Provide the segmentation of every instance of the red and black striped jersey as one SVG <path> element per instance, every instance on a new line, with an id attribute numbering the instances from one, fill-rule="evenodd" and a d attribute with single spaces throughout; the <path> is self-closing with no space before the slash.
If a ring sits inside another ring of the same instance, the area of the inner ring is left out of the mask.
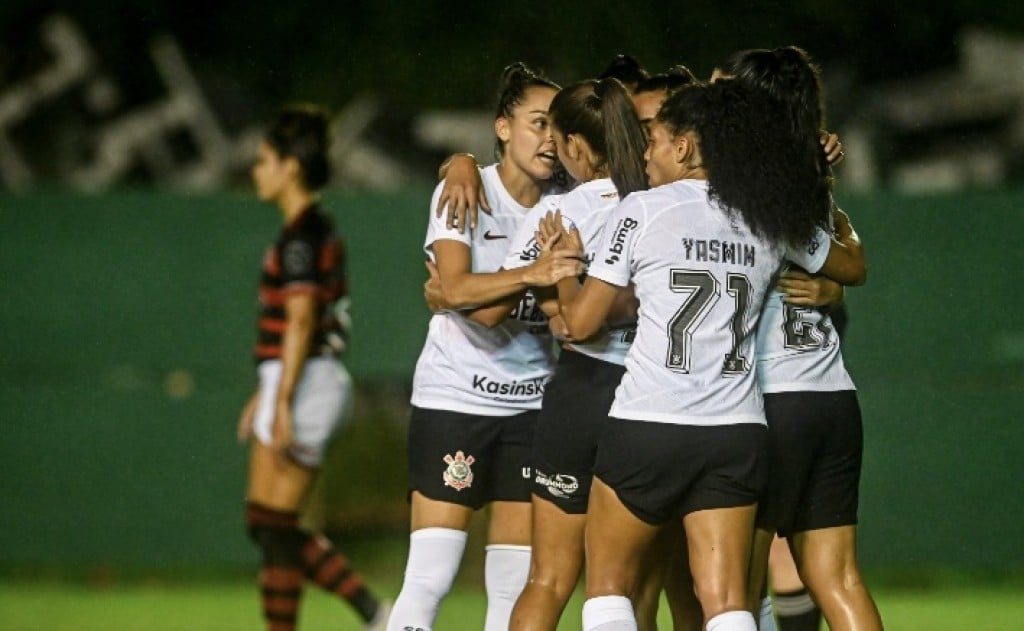
<path id="1" fill-rule="evenodd" d="M 344 244 L 335 232 L 331 220 L 315 205 L 307 209 L 290 224 L 284 227 L 276 240 L 265 252 L 259 286 L 259 298 L 260 310 L 257 341 L 254 354 L 257 362 L 281 357 L 282 340 L 286 325 L 285 301 L 288 296 L 300 292 L 313 294 L 316 300 L 317 327 L 312 337 L 309 355 L 340 355 L 344 349 L 348 326 L 347 303 L 347 286 Z"/>

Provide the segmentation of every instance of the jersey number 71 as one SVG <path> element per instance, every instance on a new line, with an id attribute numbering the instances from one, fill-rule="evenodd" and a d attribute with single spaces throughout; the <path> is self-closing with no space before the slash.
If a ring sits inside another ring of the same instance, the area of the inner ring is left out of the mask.
<path id="1" fill-rule="evenodd" d="M 693 352 L 693 336 L 721 297 L 720 283 L 710 271 L 671 269 L 670 274 L 670 288 L 673 292 L 686 295 L 683 303 L 669 322 L 667 328 L 669 343 L 666 365 L 669 369 L 688 374 L 691 370 L 691 356 Z M 751 282 L 744 274 L 728 273 L 726 292 L 734 299 L 734 308 L 730 323 L 733 345 L 723 360 L 722 375 L 734 375 L 745 374 L 750 371 L 750 362 L 739 352 L 739 346 L 746 336 L 743 326 L 750 304 Z"/>

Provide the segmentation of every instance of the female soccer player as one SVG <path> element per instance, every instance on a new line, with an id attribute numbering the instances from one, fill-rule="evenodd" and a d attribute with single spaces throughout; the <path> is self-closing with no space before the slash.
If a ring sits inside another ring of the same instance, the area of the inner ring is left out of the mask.
<path id="1" fill-rule="evenodd" d="M 554 629 L 578 582 L 584 558 L 584 522 L 598 435 L 624 370 L 622 364 L 635 331 L 635 308 L 632 292 L 623 291 L 620 322 L 614 321 L 591 339 L 563 343 L 556 370 L 546 389 L 534 440 L 533 457 L 533 553 L 528 582 L 514 609 L 510 630 Z M 578 184 L 574 190 L 556 199 L 562 218 L 578 227 L 585 242 L 585 256 L 589 259 L 596 255 L 606 216 L 627 194 L 647 188 L 643 157 L 646 141 L 628 94 L 617 79 L 583 81 L 560 90 L 550 105 L 549 118 L 560 162 Z M 534 207 L 511 246 L 504 266 L 512 270 L 536 260 L 539 250 L 533 235 L 548 206 Z"/>
<path id="2" fill-rule="evenodd" d="M 317 192 L 328 180 L 327 117 L 316 107 L 292 107 L 282 112 L 264 136 L 252 174 L 259 199 L 275 204 L 281 210 L 284 226 L 264 258 L 259 290 L 260 303 L 259 338 L 254 352 L 259 368 L 259 386 L 242 411 L 237 431 L 240 441 L 253 437 L 249 467 L 246 519 L 248 532 L 263 554 L 260 584 L 267 629 L 285 631 L 295 628 L 302 586 L 306 578 L 347 600 L 371 629 L 383 629 L 389 611 L 365 586 L 360 578 L 324 537 L 298 528 L 298 512 L 317 474 L 326 444 L 349 415 L 352 399 L 352 380 L 338 360 L 345 332 L 335 310 L 347 297 L 343 246 L 318 201 Z"/>
<path id="3" fill-rule="evenodd" d="M 530 561 L 530 491 L 529 456 L 537 413 L 553 361 L 553 345 L 545 317 L 528 287 L 550 285 L 562 276 L 579 274 L 582 264 L 567 257 L 551 265 L 544 260 L 517 270 L 500 270 L 510 242 L 531 207 L 541 201 L 544 181 L 550 177 L 557 157 L 546 115 L 558 87 L 521 64 L 512 64 L 503 73 L 495 124 L 500 161 L 482 171 L 483 184 L 492 203 L 492 214 L 481 216 L 476 229 L 464 232 L 449 227 L 433 212 L 441 187 L 435 191 L 424 248 L 436 266 L 444 301 L 450 310 L 434 314 L 415 371 L 408 447 L 411 506 L 410 548 L 403 585 L 387 627 L 391 631 L 432 628 L 440 603 L 450 588 L 460 564 L 473 511 L 491 505 L 485 575 L 488 603 L 486 631 L 507 630 L 510 611 L 526 580 Z M 487 306 L 511 294 L 522 295 L 514 311 L 484 325 L 473 319 L 495 310 Z"/>
<path id="4" fill-rule="evenodd" d="M 746 606 L 747 570 L 756 504 L 763 480 L 764 417 L 753 371 L 753 331 L 759 307 L 784 256 L 799 260 L 805 268 L 818 271 L 825 262 L 831 246 L 820 226 L 827 217 L 828 197 L 815 192 L 816 163 L 794 150 L 773 123 L 778 107 L 733 82 L 683 88 L 666 101 L 652 126 L 646 158 L 651 190 L 628 196 L 611 215 L 604 229 L 603 246 L 590 266 L 582 289 L 571 278 L 558 284 L 560 312 L 572 337 L 585 338 L 600 329 L 620 288 L 634 282 L 641 307 L 638 329 L 597 455 L 587 517 L 587 597 L 583 614 L 584 629 L 636 629 L 629 596 L 636 589 L 641 559 L 661 524 L 682 516 L 695 588 L 709 631 L 757 628 Z M 566 242 L 579 241 L 571 230 Z"/>
<path id="5" fill-rule="evenodd" d="M 859 571 L 855 551 L 858 491 L 862 457 L 862 423 L 855 387 L 843 364 L 839 340 L 827 310 L 808 306 L 809 300 L 795 300 L 775 291 L 765 303 L 757 339 L 758 374 L 764 397 L 769 430 L 768 450 L 769 474 L 767 489 L 759 510 L 752 568 L 752 600 L 763 590 L 764 574 L 772 539 L 776 532 L 788 538 L 799 574 L 832 629 L 882 629 L 881 618 Z M 722 76 L 733 76 L 766 92 L 785 106 L 795 142 L 815 143 L 821 126 L 822 112 L 818 71 L 805 52 L 794 46 L 772 50 L 752 50 L 735 53 L 718 69 Z M 844 214 L 838 214 L 837 232 L 855 235 Z M 820 177 L 827 178 L 827 170 L 823 169 Z"/>

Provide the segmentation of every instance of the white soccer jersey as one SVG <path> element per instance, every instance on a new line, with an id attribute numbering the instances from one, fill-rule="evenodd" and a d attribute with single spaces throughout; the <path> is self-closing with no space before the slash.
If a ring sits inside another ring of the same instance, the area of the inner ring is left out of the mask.
<path id="1" fill-rule="evenodd" d="M 513 240 L 504 264 L 505 269 L 512 269 L 528 265 L 539 256 L 539 247 L 534 236 L 537 226 L 548 211 L 561 210 L 564 225 L 576 227 L 584 243 L 584 248 L 588 262 L 592 261 L 601 244 L 601 236 L 608 215 L 619 202 L 619 197 L 612 179 L 602 178 L 583 183 L 567 194 L 552 197 L 533 208 Z M 567 344 L 573 350 L 600 360 L 622 365 L 635 333 L 635 326 L 603 331 L 599 336 L 584 343 Z"/>
<path id="2" fill-rule="evenodd" d="M 619 418 L 690 425 L 720 425 L 740 423 L 765 423 L 762 398 L 755 375 L 754 334 L 760 309 L 785 253 L 783 248 L 753 236 L 746 226 L 735 224 L 723 210 L 709 201 L 706 181 L 684 180 L 629 195 L 611 214 L 604 230 L 603 245 L 589 269 L 590 276 L 620 287 L 633 281 L 640 304 L 637 337 L 625 360 L 626 372 L 609 415 Z"/>
<path id="3" fill-rule="evenodd" d="M 757 335 L 758 379 L 763 392 L 768 393 L 798 391 L 825 391 L 854 390 L 855 386 L 844 365 L 838 336 L 826 309 L 788 305 L 783 300 L 785 294 L 773 288 L 765 302 Z M 788 252 L 787 259 L 795 262 L 806 271 L 813 273 L 819 271 L 827 256 L 831 241 L 830 234 L 820 229 L 816 238 L 809 243 L 805 252 Z M 799 264 L 799 258 L 811 259 Z"/>
<path id="4" fill-rule="evenodd" d="M 418 407 L 494 416 L 505 416 L 540 408 L 544 387 L 553 367 L 553 341 L 547 326 L 547 320 L 531 293 L 527 293 L 503 324 L 490 329 L 465 318 L 457 312 L 443 312 L 432 315 L 426 340 L 416 366 L 411 403 Z M 500 181 L 495 165 L 481 169 L 481 177 L 493 212 L 479 214 L 477 228 L 464 234 L 446 227 L 444 218 L 437 218 L 431 210 L 424 248 L 428 257 L 434 258 L 432 245 L 435 241 L 448 239 L 462 242 L 471 248 L 472 273 L 496 272 L 504 261 L 510 242 L 529 211 L 513 200 Z M 441 188 L 439 184 L 432 197 L 431 209 L 436 207 Z"/>

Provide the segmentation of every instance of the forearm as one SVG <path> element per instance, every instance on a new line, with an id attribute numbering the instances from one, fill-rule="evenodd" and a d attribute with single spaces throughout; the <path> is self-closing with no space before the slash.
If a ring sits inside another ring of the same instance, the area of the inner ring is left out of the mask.
<path id="1" fill-rule="evenodd" d="M 456 153 L 448 156 L 440 166 L 438 173 L 438 180 L 444 180 L 455 161 L 461 161 L 465 163 L 467 169 L 471 168 L 476 170 L 477 166 L 477 162 L 473 154 L 464 153 Z"/>
<path id="2" fill-rule="evenodd" d="M 589 317 L 579 309 L 578 298 L 581 287 L 576 278 L 567 278 L 557 282 L 557 289 L 559 309 L 559 313 L 571 338 L 578 340 L 586 339 L 598 331 L 602 325 L 602 321 Z"/>
<path id="3" fill-rule="evenodd" d="M 469 310 L 462 311 L 464 317 L 489 328 L 496 327 L 506 320 L 512 311 L 522 299 L 522 293 L 520 292 L 506 297 L 488 305 Z"/>
<path id="4" fill-rule="evenodd" d="M 512 270 L 501 270 L 491 273 L 473 273 L 469 272 L 450 275 L 442 278 L 441 284 L 445 303 L 451 308 L 456 309 L 476 308 L 487 305 L 518 295 L 528 287 L 526 267 Z"/>
<path id="5" fill-rule="evenodd" d="M 282 371 L 277 393 L 277 400 L 291 402 L 293 398 L 305 362 L 308 356 L 314 325 L 312 317 L 305 315 L 295 317 L 289 317 L 282 338 L 282 349 L 281 353 Z"/>

